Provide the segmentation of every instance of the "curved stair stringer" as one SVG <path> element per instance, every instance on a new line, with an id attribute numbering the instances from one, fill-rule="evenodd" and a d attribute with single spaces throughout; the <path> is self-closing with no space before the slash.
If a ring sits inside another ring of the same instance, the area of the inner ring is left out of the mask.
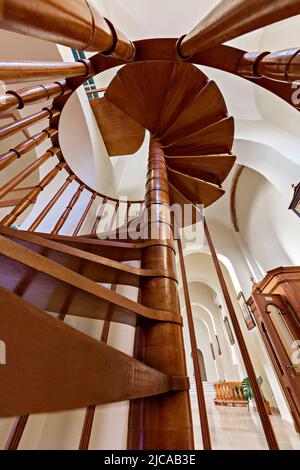
<path id="1" fill-rule="evenodd" d="M 74 315 L 89 318 L 108 320 L 135 326 L 137 316 L 158 321 L 168 321 L 182 324 L 181 318 L 169 312 L 148 308 L 100 285 L 82 275 L 67 268 L 1 235 L 0 240 L 0 252 L 2 256 L 0 267 L 2 273 L 1 278 L 2 287 L 9 291 L 13 291 L 40 309 L 47 311 Z"/>

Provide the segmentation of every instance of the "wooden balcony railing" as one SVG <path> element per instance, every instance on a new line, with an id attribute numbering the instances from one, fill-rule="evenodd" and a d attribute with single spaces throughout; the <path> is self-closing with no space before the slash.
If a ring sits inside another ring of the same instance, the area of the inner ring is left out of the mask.
<path id="1" fill-rule="evenodd" d="M 242 387 L 242 382 L 219 382 L 213 384 L 215 391 L 215 397 L 214 401 L 216 405 L 229 406 L 248 406 L 248 401 L 243 398 Z"/>

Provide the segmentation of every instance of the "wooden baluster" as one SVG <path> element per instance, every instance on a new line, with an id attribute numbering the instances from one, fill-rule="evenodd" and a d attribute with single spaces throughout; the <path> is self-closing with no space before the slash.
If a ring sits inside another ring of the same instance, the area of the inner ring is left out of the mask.
<path id="1" fill-rule="evenodd" d="M 60 163 L 53 168 L 40 182 L 35 188 L 26 195 L 19 204 L 15 206 L 15 207 L 0 223 L 6 226 L 11 226 L 17 219 L 30 205 L 36 201 L 38 196 L 44 189 L 55 177 L 61 170 L 65 165 L 65 163 Z"/>
<path id="2" fill-rule="evenodd" d="M 168 191 L 161 191 L 160 186 L 168 187 L 168 181 L 167 170 L 163 151 L 159 143 L 152 136 L 149 151 L 149 166 L 160 156 L 162 163 L 160 172 L 155 179 L 148 177 L 146 187 L 145 207 L 151 217 L 150 222 L 151 228 L 155 230 L 157 245 L 150 247 L 143 248 L 142 253 L 141 265 L 143 269 L 153 269 L 168 268 L 169 277 L 143 279 L 140 288 L 140 303 L 153 309 L 160 308 L 172 312 L 180 318 L 180 311 L 178 293 L 178 286 L 172 275 L 175 270 L 175 257 L 170 208 L 170 201 Z M 194 449 L 193 429 L 189 394 L 187 390 L 134 401 L 130 403 L 130 410 L 128 430 L 128 448 L 137 450 L 182 449 Z M 183 341 L 182 327 L 168 322 L 160 323 L 137 319 L 134 354 L 136 358 L 161 371 L 171 375 L 186 376 L 186 366 Z M 157 211 L 163 203 L 165 210 L 165 216 L 170 222 L 162 222 Z M 142 233 L 148 229 L 148 225 L 142 225 Z M 152 210 L 155 205 L 157 210 Z"/>
<path id="3" fill-rule="evenodd" d="M 12 83 L 22 83 L 38 81 L 48 81 L 73 77 L 86 76 L 90 75 L 90 60 L 83 60 L 76 62 L 46 62 L 14 61 L 10 62 L 6 61 L 0 61 L 0 75 L 3 82 L 7 84 Z"/>
<path id="4" fill-rule="evenodd" d="M 107 232 L 108 234 L 114 231 L 113 230 L 113 229 L 115 221 L 116 220 L 119 207 L 120 203 L 118 200 L 116 204 L 115 203 L 115 207 L 109 226 Z"/>
<path id="5" fill-rule="evenodd" d="M 181 39 L 178 44 L 178 52 L 181 57 L 191 56 L 195 53 L 220 45 L 230 40 L 255 30 L 296 15 L 300 14 L 300 4 L 299 0 L 250 0 L 223 0 L 188 34 Z"/>
<path id="6" fill-rule="evenodd" d="M 130 212 L 131 206 L 131 202 L 129 202 L 131 201 L 127 202 L 127 207 L 125 219 L 125 224 L 128 224 L 129 222 Z"/>
<path id="7" fill-rule="evenodd" d="M 29 416 L 28 414 L 24 416 L 20 416 L 16 418 L 6 443 L 4 450 L 17 450 L 25 429 Z M 60 321 L 64 321 L 66 315 L 68 311 L 68 306 L 72 299 L 71 294 L 67 299 L 63 309 L 58 315 L 57 317 Z M 75 179 L 75 175 L 70 175 L 64 184 L 65 188 Z M 65 162 L 58 164 L 55 168 L 57 171 L 57 173 L 66 166 Z M 35 231 L 32 225 L 30 231 Z M 75 231 L 72 236 L 76 236 Z"/>
<path id="8" fill-rule="evenodd" d="M 186 273 L 181 239 L 178 238 L 177 242 L 183 286 L 188 323 L 191 347 L 197 393 L 198 408 L 200 419 L 202 434 L 203 446 L 204 450 L 210 450 L 212 449 L 206 405 L 205 398 L 198 353 L 194 324 L 192 310 L 191 306 Z"/>
<path id="9" fill-rule="evenodd" d="M 16 109 L 21 109 L 28 105 L 40 103 L 47 101 L 66 94 L 72 92 L 70 87 L 65 80 L 58 82 L 31 87 L 15 91 L 8 91 L 2 98 L 0 102 L 0 115 L 7 112 L 10 112 Z"/>
<path id="10" fill-rule="evenodd" d="M 20 158 L 38 146 L 47 139 L 52 137 L 58 133 L 57 129 L 47 128 L 19 144 L 14 148 L 11 149 L 7 152 L 1 155 L 0 156 L 0 170 L 2 170 L 8 166 L 18 158 Z"/>
<path id="11" fill-rule="evenodd" d="M 52 106 L 49 107 L 46 107 L 41 111 L 26 117 L 15 122 L 13 122 L 4 126 L 0 127 L 0 140 L 4 139 L 24 130 L 33 125 L 48 118 L 52 118 L 56 117 L 61 113 Z"/>
<path id="12" fill-rule="evenodd" d="M 237 71 L 241 76 L 249 78 L 257 78 L 262 77 L 281 82 L 292 83 L 300 80 L 300 48 L 292 48 L 290 49 L 271 53 L 267 52 L 247 53 L 240 60 Z"/>
<path id="13" fill-rule="evenodd" d="M 37 228 L 45 218 L 55 204 L 63 193 L 74 179 L 75 179 L 75 174 L 70 174 L 72 175 L 69 175 L 64 183 L 55 194 L 39 215 L 31 225 L 27 231 L 32 232 L 36 230 Z M 62 169 L 66 167 L 66 163 L 64 162 L 65 163 L 60 163 L 56 168 Z"/>
<path id="14" fill-rule="evenodd" d="M 86 219 L 93 204 L 93 203 L 97 196 L 97 192 L 94 192 L 91 197 L 89 202 L 77 225 L 73 234 L 73 236 L 77 236 L 79 233 Z"/>
<path id="15" fill-rule="evenodd" d="M 0 199 L 2 198 L 23 181 L 38 168 L 50 158 L 54 156 L 60 152 L 60 149 L 56 147 L 53 147 L 27 167 L 19 174 L 13 178 L 0 188 Z"/>
<path id="16" fill-rule="evenodd" d="M 204 221 L 204 228 L 206 237 L 210 250 L 221 288 L 230 316 L 241 353 L 253 392 L 257 407 L 268 445 L 271 450 L 277 450 L 279 449 L 273 427 L 265 408 L 263 398 L 261 392 L 247 347 L 242 334 L 241 330 L 229 293 L 212 240 L 209 231 L 206 221 Z"/>
<path id="17" fill-rule="evenodd" d="M 97 229 L 100 222 L 102 218 L 104 211 L 108 199 L 106 196 L 102 201 L 101 206 L 100 208 L 94 224 L 91 231 L 91 234 L 95 234 L 97 233 Z"/>
<path id="18" fill-rule="evenodd" d="M 96 408 L 95 404 L 87 407 L 83 426 L 81 436 L 79 447 L 79 450 L 88 450 L 89 446 L 92 429 Z M 101 341 L 107 344 L 110 327 L 111 322 L 107 319 L 103 324 L 100 341 Z M 117 287 L 115 283 L 111 285 L 111 290 L 115 293 Z"/>
<path id="19" fill-rule="evenodd" d="M 85 188 L 85 184 L 81 184 L 74 195 L 73 195 L 68 204 L 65 210 L 57 222 L 54 228 L 51 233 L 54 234 L 58 234 L 63 227 L 67 220 L 72 210 L 81 196 L 82 192 Z"/>
<path id="20" fill-rule="evenodd" d="M 64 0 L 63 9 L 61 0 L 51 0 L 51 4 L 46 0 L 37 0 L 25 3 L 19 0 L 2 0 L 2 4 L 0 20 L 0 28 L 60 44 L 80 50 L 85 50 L 95 52 L 102 52 L 108 54 L 113 54 L 123 59 L 128 60 L 134 57 L 135 49 L 133 44 L 125 37 L 107 20 L 102 17 L 93 5 L 87 0 Z"/>

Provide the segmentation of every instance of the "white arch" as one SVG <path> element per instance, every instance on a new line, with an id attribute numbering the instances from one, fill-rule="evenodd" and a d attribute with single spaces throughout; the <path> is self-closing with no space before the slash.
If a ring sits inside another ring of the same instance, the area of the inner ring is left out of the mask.
<path id="1" fill-rule="evenodd" d="M 6 345 L 4 341 L 2 340 L 0 340 L 0 365 L 5 365 L 6 363 Z"/>

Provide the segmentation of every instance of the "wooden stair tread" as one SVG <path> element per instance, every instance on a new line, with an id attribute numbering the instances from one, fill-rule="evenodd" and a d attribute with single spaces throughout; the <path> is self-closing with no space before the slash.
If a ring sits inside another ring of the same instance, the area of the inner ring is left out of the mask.
<path id="1" fill-rule="evenodd" d="M 166 156 L 166 163 L 169 168 L 188 175 L 220 185 L 226 178 L 231 170 L 233 165 L 236 160 L 236 157 L 230 154 L 225 154 L 221 155 L 206 155 L 184 156 L 178 156 L 170 157 Z"/>
<path id="2" fill-rule="evenodd" d="M 17 293 L 40 309 L 58 313 L 67 307 L 67 313 L 72 315 L 105 320 L 110 320 L 135 326 L 137 315 L 162 321 L 169 321 L 182 322 L 179 318 L 168 312 L 150 309 L 94 282 L 84 276 L 40 255 L 1 235 L 0 240 L 0 251 L 1 255 L 0 272 L 1 285 L 4 289 Z"/>
<path id="3" fill-rule="evenodd" d="M 164 145 L 171 144 L 212 124 L 219 121 L 227 116 L 227 108 L 224 99 L 214 81 L 209 81 L 196 97 L 184 108 L 175 121 L 167 130 L 161 138 Z"/>
<path id="4" fill-rule="evenodd" d="M 202 204 L 206 207 L 214 202 L 223 195 L 225 191 L 218 186 L 191 176 L 180 173 L 174 170 L 168 169 L 169 182 L 181 192 L 188 200 L 194 204 Z"/>
<path id="5" fill-rule="evenodd" d="M 229 153 L 232 147 L 234 134 L 234 122 L 232 117 L 227 117 L 219 121 L 184 138 L 171 144 L 164 146 L 164 149 L 167 155 L 171 156 L 178 155 L 200 155 L 203 153 Z"/>

